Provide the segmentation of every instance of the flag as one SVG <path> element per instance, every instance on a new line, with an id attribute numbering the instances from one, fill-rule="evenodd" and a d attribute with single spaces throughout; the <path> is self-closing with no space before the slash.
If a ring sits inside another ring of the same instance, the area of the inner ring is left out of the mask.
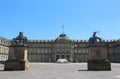
<path id="1" fill-rule="evenodd" d="M 62 24 L 62 29 L 64 29 L 64 26 Z"/>

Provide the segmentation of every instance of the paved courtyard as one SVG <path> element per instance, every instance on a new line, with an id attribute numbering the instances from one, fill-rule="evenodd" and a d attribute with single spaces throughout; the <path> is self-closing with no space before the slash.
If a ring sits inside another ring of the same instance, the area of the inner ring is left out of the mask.
<path id="1" fill-rule="evenodd" d="M 23 71 L 3 71 L 4 66 L 2 65 L 0 65 L 0 79 L 120 79 L 120 64 L 118 64 L 112 63 L 112 71 L 87 71 L 87 64 L 85 63 L 71 63 L 65 64 L 49 63 L 30 63 L 30 67 L 29 70 Z"/>

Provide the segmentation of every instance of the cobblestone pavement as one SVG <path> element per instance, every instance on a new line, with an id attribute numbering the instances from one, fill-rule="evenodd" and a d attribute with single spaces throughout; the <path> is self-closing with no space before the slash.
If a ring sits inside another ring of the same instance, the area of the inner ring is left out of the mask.
<path id="1" fill-rule="evenodd" d="M 3 71 L 4 65 L 1 65 L 0 63 L 0 79 L 120 79 L 120 64 L 118 64 L 112 63 L 112 71 L 87 71 L 87 64 L 85 63 L 71 63 L 65 64 L 49 63 L 30 63 L 30 67 L 29 70 L 23 71 Z"/>

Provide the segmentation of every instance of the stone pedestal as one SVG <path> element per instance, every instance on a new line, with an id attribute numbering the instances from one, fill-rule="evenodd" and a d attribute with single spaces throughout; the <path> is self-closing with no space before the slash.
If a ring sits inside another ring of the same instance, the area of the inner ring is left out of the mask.
<path id="1" fill-rule="evenodd" d="M 10 46 L 9 49 L 9 55 L 8 59 L 5 63 L 4 69 L 5 71 L 18 70 L 25 70 L 29 68 L 29 66 L 27 58 L 27 47 L 25 46 Z"/>
<path id="2" fill-rule="evenodd" d="M 88 65 L 88 70 L 111 70 L 111 65 L 109 59 L 108 61 L 107 50 L 106 46 L 90 46 L 89 48 L 88 46 L 89 52 Z"/>

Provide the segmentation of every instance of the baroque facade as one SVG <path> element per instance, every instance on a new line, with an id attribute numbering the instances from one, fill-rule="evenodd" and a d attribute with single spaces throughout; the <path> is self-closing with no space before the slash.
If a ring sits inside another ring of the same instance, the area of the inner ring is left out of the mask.
<path id="1" fill-rule="evenodd" d="M 84 62 L 88 61 L 88 52 L 89 54 L 88 47 L 89 43 L 88 40 L 72 40 L 68 38 L 66 34 L 63 33 L 58 36 L 60 37 L 58 37 L 54 40 L 29 40 L 29 45 L 27 46 L 29 46 L 28 50 L 29 48 L 28 52 L 29 50 L 28 56 L 28 60 L 31 62 L 55 62 L 59 59 L 66 59 L 70 62 Z M 114 53 L 116 52 L 112 52 L 116 49 L 113 48 L 114 42 L 113 40 L 107 41 L 109 40 L 105 41 L 104 40 L 101 42 L 105 42 L 105 43 L 107 47 L 109 59 L 112 61 L 110 62 L 115 62 L 116 60 L 115 61 L 115 57 Z"/>
<path id="2" fill-rule="evenodd" d="M 8 46 L 10 45 L 10 41 L 2 37 L 0 37 L 0 63 L 3 63 L 4 60 L 5 62 L 8 58 L 9 48 Z"/>
<path id="3" fill-rule="evenodd" d="M 66 59 L 70 62 L 78 62 L 87 61 L 88 55 L 88 49 L 87 51 L 88 42 L 84 40 L 85 41 L 81 40 L 71 40 L 66 36 L 67 35 L 63 33 L 61 34 L 60 35 L 60 36 L 54 40 L 29 40 L 29 45 L 27 46 L 29 46 L 28 50 L 29 48 L 28 52 L 29 50 L 28 56 L 28 60 L 32 62 L 55 62 L 59 59 Z"/>
<path id="4" fill-rule="evenodd" d="M 113 62 L 120 62 L 120 38 L 118 41 L 117 39 L 114 43 L 114 47 L 113 45 L 114 51 L 113 50 L 114 54 L 113 52 L 114 55 L 114 59 L 115 61 Z"/>
<path id="5" fill-rule="evenodd" d="M 28 49 L 28 60 L 31 62 L 55 62 L 59 59 L 66 59 L 70 62 L 84 62 L 88 61 L 88 52 L 89 54 L 88 47 L 89 43 L 88 40 L 72 40 L 69 38 L 68 38 L 66 34 L 63 33 L 61 34 L 54 40 L 30 40 L 29 38 Z M 108 57 L 111 62 L 120 62 L 120 40 L 102 40 L 102 42 L 104 42 L 106 44 L 108 52 Z M 10 40 L 4 39 L 5 38 L 0 38 L 0 61 L 4 61 L 8 59 L 8 54 L 9 50 Z"/>

